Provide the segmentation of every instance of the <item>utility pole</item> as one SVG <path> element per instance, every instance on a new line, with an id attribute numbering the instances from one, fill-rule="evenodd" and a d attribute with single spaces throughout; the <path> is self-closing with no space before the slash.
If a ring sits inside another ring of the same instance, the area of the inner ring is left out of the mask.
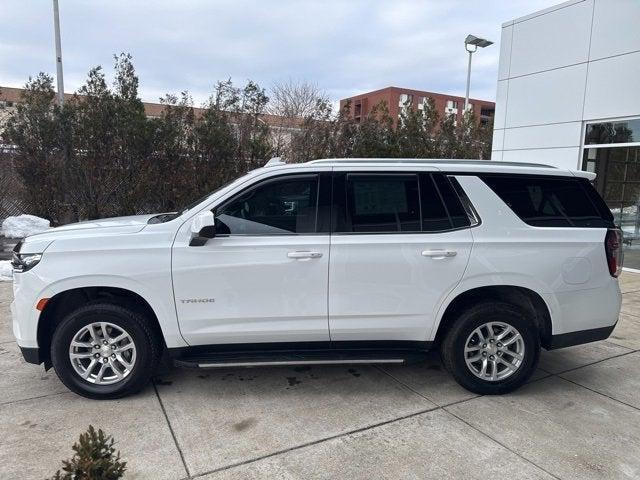
<path id="1" fill-rule="evenodd" d="M 53 0 L 54 23 L 56 56 L 57 80 L 57 89 L 59 106 L 62 106 L 64 102 L 64 90 L 63 71 L 62 62 L 61 41 L 60 30 L 59 13 L 58 0 Z"/>

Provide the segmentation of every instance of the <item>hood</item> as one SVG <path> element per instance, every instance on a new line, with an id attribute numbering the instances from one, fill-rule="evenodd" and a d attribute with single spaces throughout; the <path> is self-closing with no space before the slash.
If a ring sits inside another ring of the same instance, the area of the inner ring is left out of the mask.
<path id="1" fill-rule="evenodd" d="M 60 232 L 65 232 L 92 229 L 101 229 L 117 227 L 128 227 L 119 231 L 119 233 L 134 233 L 139 231 L 147 224 L 148 220 L 158 214 L 148 214 L 146 215 L 140 215 L 117 217 L 93 220 L 74 223 L 49 229 L 35 235 L 43 235 L 54 234 Z"/>
<path id="2" fill-rule="evenodd" d="M 69 224 L 59 227 L 51 228 L 42 232 L 26 237 L 22 243 L 21 252 L 25 253 L 34 252 L 42 252 L 53 241 L 57 239 L 66 238 L 89 237 L 128 234 L 136 233 L 140 231 L 146 226 L 149 219 L 157 214 L 149 214 L 147 215 L 141 215 L 107 218 Z"/>

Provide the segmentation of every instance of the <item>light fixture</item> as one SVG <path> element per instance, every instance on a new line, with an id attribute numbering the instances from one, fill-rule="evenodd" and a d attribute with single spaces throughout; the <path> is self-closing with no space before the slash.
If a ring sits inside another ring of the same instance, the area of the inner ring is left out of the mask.
<path id="1" fill-rule="evenodd" d="M 473 35 L 468 35 L 465 40 L 465 45 L 473 45 L 477 47 L 484 48 L 488 46 L 493 44 L 494 42 L 491 41 L 483 38 L 477 37 Z"/>

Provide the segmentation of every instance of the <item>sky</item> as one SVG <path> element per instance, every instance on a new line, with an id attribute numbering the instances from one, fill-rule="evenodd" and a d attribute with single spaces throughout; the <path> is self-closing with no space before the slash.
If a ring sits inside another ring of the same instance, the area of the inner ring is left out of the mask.
<path id="1" fill-rule="evenodd" d="M 113 54 L 131 52 L 140 81 L 140 95 L 143 100 L 154 102 L 167 93 L 190 91 L 197 106 L 208 98 L 216 81 L 231 78 L 238 86 L 251 79 L 267 89 L 280 82 L 305 81 L 315 84 L 334 101 L 371 90 L 395 86 L 464 96 L 467 64 L 463 40 L 469 33 L 492 40 L 496 43 L 473 55 L 471 97 L 489 100 L 495 99 L 502 22 L 557 4 L 560 0 L 263 0 L 166 0 L 144 1 L 120 0 L 59 0 L 65 87 L 66 92 L 75 91 L 82 85 L 90 68 L 102 64 L 110 80 L 112 76 Z M 55 60 L 52 0 L 3 0 L 0 4 L 0 86 L 22 87 L 27 79 L 41 71 L 55 75 Z"/>

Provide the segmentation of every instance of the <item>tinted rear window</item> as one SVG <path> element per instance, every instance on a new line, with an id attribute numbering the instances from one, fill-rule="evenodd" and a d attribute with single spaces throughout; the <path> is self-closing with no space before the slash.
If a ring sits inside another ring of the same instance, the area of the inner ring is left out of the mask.
<path id="1" fill-rule="evenodd" d="M 613 218 L 603 201 L 589 182 L 585 179 L 570 177 L 540 177 L 517 175 L 487 175 L 482 177 L 483 181 L 525 222 L 530 225 L 540 227 L 580 227 L 605 228 L 613 226 Z"/>
<path id="2" fill-rule="evenodd" d="M 442 174 L 381 172 L 360 172 L 346 174 L 338 173 L 334 176 L 333 191 L 333 233 L 387 233 L 398 232 L 413 233 L 424 232 L 435 233 L 470 226 L 470 220 L 449 178 Z"/>
<path id="3" fill-rule="evenodd" d="M 371 232 L 420 231 L 420 208 L 418 176 L 414 174 L 406 175 L 369 175 L 349 174 L 347 178 L 347 197 L 348 209 L 352 232 Z"/>

